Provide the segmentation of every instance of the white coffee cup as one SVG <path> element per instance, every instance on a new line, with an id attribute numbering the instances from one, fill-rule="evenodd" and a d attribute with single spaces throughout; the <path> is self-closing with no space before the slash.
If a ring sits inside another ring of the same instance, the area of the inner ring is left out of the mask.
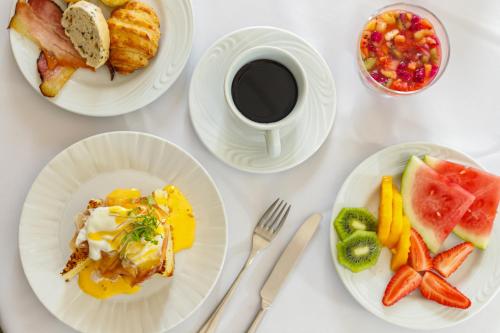
<path id="1" fill-rule="evenodd" d="M 224 85 L 225 97 L 230 109 L 234 116 L 244 124 L 255 129 L 263 131 L 265 137 L 268 155 L 273 158 L 278 157 L 281 153 L 281 146 L 280 129 L 295 122 L 300 112 L 303 112 L 305 97 L 307 90 L 307 81 L 304 68 L 292 54 L 285 50 L 277 47 L 269 46 L 259 46 L 247 50 L 238 55 L 229 67 L 225 79 Z M 232 96 L 232 84 L 235 76 L 240 69 L 245 65 L 253 61 L 262 59 L 275 61 L 286 67 L 293 75 L 298 87 L 298 97 L 295 105 L 292 111 L 284 118 L 278 121 L 270 123 L 262 123 L 256 122 L 247 118 L 239 111 L 234 102 Z"/>

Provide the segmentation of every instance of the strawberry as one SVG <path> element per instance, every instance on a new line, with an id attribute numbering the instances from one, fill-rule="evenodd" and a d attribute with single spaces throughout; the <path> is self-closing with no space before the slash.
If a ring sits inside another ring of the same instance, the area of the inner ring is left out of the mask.
<path id="1" fill-rule="evenodd" d="M 434 257 L 433 263 L 434 269 L 438 272 L 444 277 L 449 277 L 452 273 L 456 271 L 469 255 L 473 251 L 474 247 L 472 243 L 468 242 L 464 242 L 441 253 Z"/>
<path id="2" fill-rule="evenodd" d="M 435 273 L 429 271 L 424 274 L 420 287 L 421 294 L 426 298 L 446 306 L 464 309 L 468 308 L 471 304 L 471 301 L 457 289 L 451 285 Z"/>
<path id="3" fill-rule="evenodd" d="M 413 291 L 418 288 L 421 283 L 422 279 L 421 275 L 409 266 L 407 265 L 402 265 L 397 271 L 391 279 L 388 284 L 384 293 L 382 303 L 386 306 L 390 306 L 394 304 L 404 297 L 409 294 Z"/>
<path id="4" fill-rule="evenodd" d="M 411 235 L 410 239 L 411 243 L 410 247 L 409 262 L 410 266 L 418 272 L 431 270 L 433 266 L 433 262 L 428 249 L 420 234 L 416 230 L 412 228 L 411 231 Z"/>

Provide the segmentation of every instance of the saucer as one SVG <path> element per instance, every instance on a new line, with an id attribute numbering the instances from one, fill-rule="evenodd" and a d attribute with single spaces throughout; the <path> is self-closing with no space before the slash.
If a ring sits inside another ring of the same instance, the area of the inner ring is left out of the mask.
<path id="1" fill-rule="evenodd" d="M 336 111 L 336 93 L 335 84 L 328 65 L 317 51 L 305 41 L 293 33 L 273 27 L 251 27 L 235 31 L 216 41 L 205 53 L 197 65 L 191 80 L 189 96 L 190 115 L 195 130 L 207 149 L 224 162 L 233 167 L 244 171 L 256 173 L 270 173 L 283 171 L 294 167 L 311 157 L 320 147 L 328 137 L 334 122 Z M 240 53 L 254 47 L 264 45 L 278 47 L 284 49 L 294 55 L 304 68 L 308 79 L 308 88 L 304 105 L 306 109 L 294 124 L 281 129 L 282 151 L 278 158 L 270 158 L 267 153 L 264 133 L 246 126 L 237 120 L 231 113 L 224 96 L 224 77 L 230 65 Z"/>

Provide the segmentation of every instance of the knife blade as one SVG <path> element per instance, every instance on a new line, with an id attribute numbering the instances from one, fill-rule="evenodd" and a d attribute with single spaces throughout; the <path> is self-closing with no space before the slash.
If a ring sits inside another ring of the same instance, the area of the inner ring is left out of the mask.
<path id="1" fill-rule="evenodd" d="M 274 300 L 279 291 L 291 270 L 293 269 L 299 258 L 317 229 L 322 218 L 322 214 L 312 214 L 302 225 L 295 234 L 293 238 L 286 247 L 265 283 L 260 293 L 262 299 L 262 303 L 270 306 Z"/>

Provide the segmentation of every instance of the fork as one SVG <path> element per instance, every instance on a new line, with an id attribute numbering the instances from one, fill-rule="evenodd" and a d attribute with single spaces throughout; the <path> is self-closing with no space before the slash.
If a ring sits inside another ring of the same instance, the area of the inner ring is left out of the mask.
<path id="1" fill-rule="evenodd" d="M 274 239 L 284 223 L 288 215 L 291 208 L 291 205 L 278 198 L 271 205 L 264 213 L 258 222 L 254 230 L 251 251 L 247 260 L 229 289 L 217 307 L 199 331 L 197 333 L 214 333 L 225 307 L 231 298 L 239 283 L 243 274 L 252 263 L 256 255 L 262 250 L 269 246 L 270 242 Z"/>

